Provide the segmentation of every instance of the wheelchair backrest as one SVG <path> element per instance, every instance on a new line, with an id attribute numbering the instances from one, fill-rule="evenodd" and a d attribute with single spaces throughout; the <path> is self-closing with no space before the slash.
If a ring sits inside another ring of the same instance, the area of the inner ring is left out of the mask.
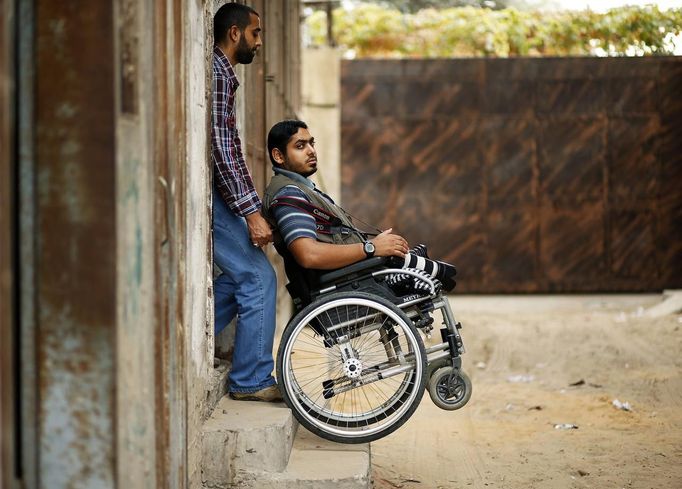
<path id="1" fill-rule="evenodd" d="M 319 278 L 320 272 L 316 270 L 305 269 L 298 264 L 294 257 L 282 241 L 275 241 L 275 247 L 277 251 L 283 259 L 284 263 L 285 272 L 289 282 L 286 287 L 292 299 L 297 310 L 300 309 L 311 302 L 313 293 L 319 290 Z"/>

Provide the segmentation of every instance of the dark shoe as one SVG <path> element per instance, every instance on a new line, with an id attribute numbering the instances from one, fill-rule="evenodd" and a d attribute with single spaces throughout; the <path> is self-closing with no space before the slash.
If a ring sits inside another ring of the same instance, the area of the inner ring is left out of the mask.
<path id="1" fill-rule="evenodd" d="M 448 292 L 452 291 L 456 286 L 456 282 L 454 278 L 457 274 L 456 267 L 446 262 L 438 261 L 437 262 L 439 268 L 436 276 L 441 282 L 443 286 L 443 291 Z"/>
<path id="2" fill-rule="evenodd" d="M 283 402 L 283 398 L 277 385 L 273 385 L 255 392 L 250 393 L 230 392 L 229 397 L 235 400 L 246 401 L 277 402 Z"/>

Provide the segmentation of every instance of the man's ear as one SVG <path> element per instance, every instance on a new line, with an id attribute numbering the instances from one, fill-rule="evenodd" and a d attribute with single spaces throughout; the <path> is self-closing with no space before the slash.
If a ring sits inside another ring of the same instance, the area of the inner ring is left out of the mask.
<path id="1" fill-rule="evenodd" d="M 242 34 L 242 33 L 238 26 L 236 25 L 232 25 L 229 29 L 227 34 L 230 41 L 236 44 L 238 43 Z"/>
<path id="2" fill-rule="evenodd" d="M 273 148 L 272 153 L 273 159 L 281 166 L 283 165 L 284 161 L 284 157 L 281 152 L 278 148 Z"/>

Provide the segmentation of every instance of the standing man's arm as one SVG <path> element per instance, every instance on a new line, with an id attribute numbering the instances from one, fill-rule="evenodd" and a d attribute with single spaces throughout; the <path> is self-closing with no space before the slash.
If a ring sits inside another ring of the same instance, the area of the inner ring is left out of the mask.
<path id="1" fill-rule="evenodd" d="M 240 141 L 234 116 L 234 95 L 231 91 L 230 81 L 223 75 L 214 71 L 213 79 L 212 142 L 212 157 L 216 170 L 215 174 L 216 184 L 225 202 L 235 214 L 245 217 L 248 227 L 251 240 L 256 246 L 263 246 L 272 241 L 272 232 L 269 226 L 260 213 L 261 202 L 254 188 L 252 179 L 244 160 Z"/>

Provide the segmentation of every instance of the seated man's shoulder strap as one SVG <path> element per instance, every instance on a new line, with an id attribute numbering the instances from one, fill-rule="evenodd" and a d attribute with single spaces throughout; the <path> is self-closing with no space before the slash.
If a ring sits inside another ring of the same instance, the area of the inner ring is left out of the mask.
<path id="1" fill-rule="evenodd" d="M 338 211 L 335 207 L 325 201 L 312 190 L 287 178 L 287 185 L 276 185 L 279 187 L 272 197 L 267 199 L 267 204 L 270 214 L 275 207 L 284 206 L 294 208 L 304 212 L 314 218 L 318 235 L 343 235 L 347 236 L 359 232 L 352 225 L 350 221 L 340 218 L 335 211 Z M 286 189 L 294 190 L 287 195 Z"/>
<path id="2" fill-rule="evenodd" d="M 341 231 L 344 226 L 342 221 L 335 215 L 331 212 L 308 201 L 300 197 L 288 196 L 277 196 L 271 203 L 271 208 L 282 206 L 291 207 L 302 211 L 312 216 L 315 220 L 317 231 L 326 234 L 333 234 Z"/>

